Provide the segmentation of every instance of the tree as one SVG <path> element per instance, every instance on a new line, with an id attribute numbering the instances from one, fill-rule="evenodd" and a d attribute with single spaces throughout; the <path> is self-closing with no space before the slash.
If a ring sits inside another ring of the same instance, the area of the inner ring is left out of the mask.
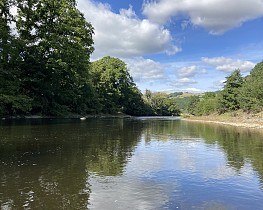
<path id="1" fill-rule="evenodd" d="M 243 83 L 243 79 L 241 75 L 240 70 L 236 69 L 231 75 L 227 77 L 226 78 L 225 84 L 220 96 L 219 97 L 219 113 L 223 113 L 227 111 L 231 111 L 238 110 L 240 107 L 239 97 L 240 91 L 241 86 L 242 88 Z"/>
<path id="2" fill-rule="evenodd" d="M 252 69 L 250 75 L 245 78 L 244 83 L 241 89 L 240 94 L 240 100 L 241 108 L 246 111 L 261 111 L 263 107 L 263 62 L 260 62 Z"/>
<path id="3" fill-rule="evenodd" d="M 149 115 L 171 116 L 173 115 L 176 116 L 180 115 L 180 111 L 175 100 L 176 99 L 171 98 L 170 94 L 165 93 L 161 92 L 157 92 L 153 93 L 149 90 L 146 90 L 145 93 L 144 98 L 145 102 L 151 110 L 149 113 Z"/>
<path id="4" fill-rule="evenodd" d="M 188 98 L 186 106 L 186 110 L 188 113 L 193 115 L 194 113 L 195 115 L 195 109 L 200 100 L 199 96 L 195 95 L 191 95 L 193 96 L 187 97 Z"/>
<path id="5" fill-rule="evenodd" d="M 207 92 L 196 105 L 195 110 L 195 114 L 200 115 L 208 115 L 217 112 L 218 101 L 217 94 L 214 92 Z"/>
<path id="6" fill-rule="evenodd" d="M 143 104 L 142 97 L 140 92 L 133 81 L 133 80 L 129 73 L 125 63 L 120 59 L 107 56 L 99 60 L 92 63 L 92 81 L 95 88 L 97 92 L 101 106 L 101 111 L 105 113 L 115 113 L 120 111 L 125 113 L 134 114 L 134 111 L 137 116 L 142 108 Z M 134 110 L 137 109 L 137 111 Z"/>
<path id="7" fill-rule="evenodd" d="M 93 51 L 93 41 L 92 39 L 93 29 L 90 23 L 86 22 L 85 17 L 76 9 L 76 0 L 63 0 L 59 1 L 47 0 L 18 0 L 18 14 L 17 29 L 23 43 L 21 51 L 23 62 L 22 68 L 23 76 L 23 91 L 34 99 L 34 112 L 40 112 L 44 114 L 59 115 L 77 110 L 80 107 L 84 108 L 78 112 L 87 112 L 93 95 L 91 85 L 89 79 L 89 61 L 90 55 Z M 85 95 L 83 95 L 83 89 L 85 89 Z M 92 91 L 89 94 L 87 90 Z"/>
<path id="8" fill-rule="evenodd" d="M 22 114 L 28 112 L 31 108 L 31 99 L 23 94 L 20 93 L 20 89 L 21 85 L 19 63 L 20 65 L 21 61 L 19 54 L 18 45 L 19 44 L 18 40 L 11 32 L 10 25 L 14 22 L 14 18 L 10 12 L 10 8 L 15 5 L 15 1 L 5 0 L 0 1 L 0 115 L 5 115 Z"/>
<path id="9" fill-rule="evenodd" d="M 139 89 L 134 85 L 135 86 L 130 86 L 130 87 L 127 92 L 126 101 L 123 111 L 124 111 L 124 113 L 135 116 L 139 116 L 144 115 L 144 116 L 151 115 L 152 113 L 152 111 L 150 107 L 147 103 L 144 102 L 142 93 L 141 93 Z"/>
<path id="10" fill-rule="evenodd" d="M 152 102 L 152 92 L 148 89 L 145 90 L 144 99 L 146 102 L 146 104 L 147 102 L 150 106 Z"/>
<path id="11" fill-rule="evenodd" d="M 180 109 L 179 109 L 177 104 L 175 100 L 171 98 L 167 98 L 165 101 L 165 106 L 167 107 L 167 111 L 166 114 L 169 115 L 175 116 L 179 116 L 181 113 Z"/>

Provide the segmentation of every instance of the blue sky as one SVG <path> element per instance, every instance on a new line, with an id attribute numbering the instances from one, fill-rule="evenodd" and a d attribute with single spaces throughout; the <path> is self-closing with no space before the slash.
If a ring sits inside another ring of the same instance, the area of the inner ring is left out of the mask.
<path id="1" fill-rule="evenodd" d="M 263 0 L 257 0 L 172 0 L 123 0 L 119 1 L 113 0 L 78 0 L 78 8 L 84 15 L 87 21 L 93 24 L 95 31 L 94 40 L 95 51 L 92 56 L 92 61 L 108 56 L 118 57 L 127 63 L 128 68 L 135 82 L 142 92 L 146 90 L 171 92 L 180 91 L 196 92 L 215 91 L 221 89 L 225 78 L 235 69 L 239 68 L 243 75 L 247 75 L 255 64 L 263 60 Z"/>

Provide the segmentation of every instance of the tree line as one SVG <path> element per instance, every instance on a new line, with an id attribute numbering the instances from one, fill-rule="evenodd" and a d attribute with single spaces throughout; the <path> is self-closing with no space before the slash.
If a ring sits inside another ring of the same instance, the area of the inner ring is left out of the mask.
<path id="1" fill-rule="evenodd" d="M 94 62 L 90 62 L 90 56 L 94 50 L 93 43 L 94 28 L 85 19 L 83 15 L 76 7 L 76 0 L 63 0 L 59 1 L 47 0 L 0 0 L 0 116 L 30 115 L 65 116 L 72 114 L 94 114 L 103 113 L 112 114 L 120 112 L 132 115 L 149 115 L 168 114 L 169 110 L 164 111 L 145 102 L 142 94 L 133 81 L 124 62 L 118 58 L 106 57 Z M 15 15 L 10 11 L 17 7 L 17 14 Z"/>
<path id="2" fill-rule="evenodd" d="M 177 99 L 178 105 L 183 104 L 184 112 L 195 115 L 207 115 L 216 113 L 218 114 L 222 114 L 227 112 L 231 112 L 239 110 L 250 113 L 257 113 L 263 111 L 263 62 L 260 62 L 253 68 L 248 76 L 242 77 L 239 68 L 226 77 L 226 81 L 224 82 L 224 86 L 221 91 L 213 92 L 208 92 L 202 95 L 191 96 L 186 99 L 181 100 Z"/>
<path id="3" fill-rule="evenodd" d="M 132 115 L 179 115 L 181 111 L 200 115 L 209 114 L 214 112 L 223 113 L 229 111 L 241 109 L 247 111 L 261 111 L 263 104 L 263 78 L 262 63 L 258 64 L 247 77 L 243 78 L 238 69 L 226 79 L 224 90 L 214 93 L 206 93 L 203 97 L 192 96 L 186 100 L 178 98 L 183 92 L 169 94 L 160 92 L 156 93 L 146 90 L 144 96 L 139 90 L 128 71 L 127 66 L 122 60 L 108 56 L 94 62 L 90 62 L 90 57 L 94 50 L 93 43 L 94 29 L 90 23 L 86 21 L 83 15 L 76 7 L 76 0 L 63 0 L 59 1 L 47 0 L 0 0 L 0 116 L 33 115 L 56 116 L 69 116 L 73 114 L 85 115 L 103 113 L 107 114 L 124 113 Z M 15 15 L 11 12 L 15 7 L 18 11 Z"/>

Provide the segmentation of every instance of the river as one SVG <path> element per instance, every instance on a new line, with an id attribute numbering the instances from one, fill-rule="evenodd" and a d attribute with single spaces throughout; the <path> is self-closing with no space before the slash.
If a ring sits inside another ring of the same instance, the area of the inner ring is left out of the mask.
<path id="1" fill-rule="evenodd" d="M 78 119 L 41 119 L 19 120 L 1 120 L 0 125 L 0 206 L 1 210 L 17 209 L 105 209 L 236 209 L 263 209 L 263 134 L 259 131 L 227 126 L 182 121 L 174 117 L 158 118 L 148 118 L 141 117 L 124 119 L 118 118 L 89 118 L 82 121 Z"/>

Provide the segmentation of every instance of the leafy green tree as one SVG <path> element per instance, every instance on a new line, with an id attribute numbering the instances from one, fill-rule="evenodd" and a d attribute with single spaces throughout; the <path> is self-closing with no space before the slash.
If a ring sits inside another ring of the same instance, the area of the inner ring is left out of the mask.
<path id="1" fill-rule="evenodd" d="M 146 90 L 145 93 L 144 98 L 145 102 L 151 109 L 150 115 L 170 116 L 172 115 L 176 116 L 180 115 L 180 111 L 174 98 L 171 98 L 169 94 L 161 92 L 157 92 L 153 93 L 149 90 Z"/>
<path id="2" fill-rule="evenodd" d="M 200 115 L 207 115 L 218 112 L 217 111 L 218 105 L 218 101 L 217 94 L 214 92 L 207 92 L 196 105 L 195 110 L 195 114 Z"/>
<path id="3" fill-rule="evenodd" d="M 152 92 L 148 89 L 145 90 L 144 99 L 146 102 L 147 103 L 150 105 L 152 102 Z"/>
<path id="4" fill-rule="evenodd" d="M 193 115 L 195 114 L 195 109 L 200 100 L 199 96 L 195 95 L 191 95 L 193 96 L 187 97 L 188 98 L 186 106 L 186 112 Z"/>
<path id="5" fill-rule="evenodd" d="M 131 86 L 128 91 L 126 98 L 127 98 L 126 103 L 126 104 L 124 107 L 124 113 L 135 116 L 139 116 L 143 115 L 147 116 L 148 115 L 152 115 L 152 111 L 149 105 L 143 100 L 143 96 L 139 89 L 135 86 Z"/>
<path id="6" fill-rule="evenodd" d="M 151 106 L 153 110 L 156 115 L 165 115 L 166 112 L 165 101 L 167 97 L 167 93 L 157 92 L 153 94 L 151 101 Z"/>
<path id="7" fill-rule="evenodd" d="M 17 38 L 13 35 L 12 35 L 10 27 L 11 23 L 15 21 L 13 17 L 10 12 L 10 8 L 15 5 L 15 1 L 5 0 L 1 0 L 0 3 L 0 115 L 2 116 L 6 115 L 23 114 L 28 112 L 31 108 L 31 99 L 26 96 L 22 93 L 20 93 L 20 89 L 21 85 L 19 64 L 21 63 L 18 47 L 19 43 Z"/>
<path id="8" fill-rule="evenodd" d="M 252 69 L 250 75 L 248 76 L 244 79 L 244 83 L 241 89 L 240 94 L 240 100 L 241 108 L 246 111 L 261 111 L 263 107 L 263 62 L 260 62 Z"/>
<path id="9" fill-rule="evenodd" d="M 165 105 L 167 108 L 167 115 L 178 116 L 182 113 L 181 112 L 176 102 L 173 98 L 167 98 L 165 101 Z"/>
<path id="10" fill-rule="evenodd" d="M 75 111 L 80 107 L 84 110 L 78 110 L 81 112 L 87 112 L 91 102 L 91 98 L 94 96 L 89 79 L 89 61 L 90 55 L 93 51 L 93 42 L 92 38 L 93 30 L 92 26 L 85 19 L 83 15 L 76 9 L 76 0 L 63 0 L 59 1 L 47 0 L 18 0 L 18 19 L 17 24 L 18 32 L 23 43 L 23 47 L 21 51 L 23 62 L 22 68 L 23 76 L 23 91 L 34 99 L 34 112 L 39 112 L 44 114 L 59 115 Z M 83 89 L 85 89 L 85 95 L 83 95 Z M 87 90 L 92 91 L 89 94 Z"/>
<path id="11" fill-rule="evenodd" d="M 232 111 L 237 110 L 240 108 L 240 104 L 239 99 L 240 90 L 243 84 L 243 79 L 241 75 L 240 70 L 235 70 L 230 76 L 226 77 L 224 88 L 221 93 L 219 97 L 219 113 L 223 113 L 227 111 Z"/>
<path id="12" fill-rule="evenodd" d="M 134 82 L 128 71 L 126 64 L 120 59 L 107 56 L 99 60 L 92 63 L 92 81 L 95 88 L 97 92 L 101 106 L 101 111 L 104 113 L 111 113 L 122 112 L 134 115 L 139 115 L 145 109 L 141 94 Z"/>

